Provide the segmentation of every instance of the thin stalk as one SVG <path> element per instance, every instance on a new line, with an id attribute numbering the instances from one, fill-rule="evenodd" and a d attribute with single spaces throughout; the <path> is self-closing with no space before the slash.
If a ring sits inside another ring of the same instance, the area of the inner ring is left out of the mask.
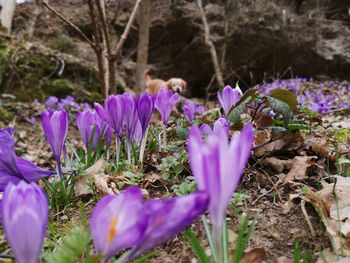
<path id="1" fill-rule="evenodd" d="M 56 168 L 57 173 L 61 179 L 63 175 L 63 174 L 60 160 L 56 160 L 57 163 Z"/>
<path id="2" fill-rule="evenodd" d="M 162 144 L 163 146 L 162 147 L 164 151 L 167 145 L 167 140 L 166 129 L 166 125 L 163 125 L 162 129 L 163 127 L 163 140 Z"/>
<path id="3" fill-rule="evenodd" d="M 116 137 L 116 164 L 117 170 L 119 165 L 120 149 L 120 142 L 118 137 Z"/>
<path id="4" fill-rule="evenodd" d="M 128 140 L 125 141 L 125 146 L 127 150 L 128 164 L 130 167 L 131 165 L 131 142 Z"/>
<path id="5" fill-rule="evenodd" d="M 209 225 L 208 224 L 206 217 L 203 215 L 202 214 L 201 218 L 206 234 L 209 245 L 214 259 L 214 262 L 217 262 L 217 255 L 213 241 Z"/>
<path id="6" fill-rule="evenodd" d="M 223 251 L 224 263 L 229 263 L 229 258 L 228 237 L 228 231 L 226 219 L 224 220 L 223 229 L 223 239 L 222 237 L 223 243 Z"/>
<path id="7" fill-rule="evenodd" d="M 224 262 L 223 257 L 223 248 L 222 244 L 223 238 L 223 228 L 222 226 L 216 227 L 218 226 L 214 226 L 213 229 L 213 239 L 215 247 L 215 251 L 217 252 L 217 263 L 222 263 Z"/>
<path id="8" fill-rule="evenodd" d="M 143 159 L 146 145 L 148 133 L 148 128 L 147 128 L 141 142 L 140 151 L 139 157 L 139 161 L 142 165 L 143 163 Z"/>

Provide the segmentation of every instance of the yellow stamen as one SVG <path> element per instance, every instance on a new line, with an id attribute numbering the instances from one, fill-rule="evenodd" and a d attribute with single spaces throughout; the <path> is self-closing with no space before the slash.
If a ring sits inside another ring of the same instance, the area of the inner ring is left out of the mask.
<path id="1" fill-rule="evenodd" d="M 110 243 L 117 234 L 117 231 L 116 226 L 118 222 L 116 217 L 113 217 L 112 222 L 111 222 L 108 234 L 108 240 Z"/>

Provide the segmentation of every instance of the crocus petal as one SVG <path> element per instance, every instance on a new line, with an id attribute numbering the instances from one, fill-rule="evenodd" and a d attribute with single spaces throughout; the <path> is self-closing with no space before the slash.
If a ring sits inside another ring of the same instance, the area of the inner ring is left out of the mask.
<path id="1" fill-rule="evenodd" d="M 22 158 L 17 157 L 16 160 L 16 164 L 22 176 L 27 182 L 31 182 L 37 180 L 41 178 L 44 178 L 49 176 L 55 174 L 55 171 L 52 171 L 41 168 L 35 165 L 29 161 Z"/>
<path id="2" fill-rule="evenodd" d="M 161 116 L 163 124 L 166 125 L 168 121 L 170 115 L 179 98 L 179 96 L 177 93 L 173 93 L 172 91 L 161 88 L 158 93 L 156 98 L 155 105 Z"/>
<path id="3" fill-rule="evenodd" d="M 6 237 L 15 255 L 16 261 L 20 263 L 34 263 L 38 262 L 39 257 L 43 244 L 48 222 L 48 202 L 45 195 L 38 185 L 34 184 L 28 184 L 22 181 L 18 185 L 9 184 L 6 189 L 1 204 L 2 220 Z"/>
<path id="4" fill-rule="evenodd" d="M 139 245 L 132 251 L 132 259 L 159 245 L 167 241 L 172 237 L 190 225 L 198 216 L 206 211 L 208 204 L 208 197 L 206 193 L 201 191 L 184 196 L 159 200 L 150 200 L 145 203 L 143 209 L 143 216 L 148 218 L 147 228 L 143 236 L 139 242 Z"/>
<path id="5" fill-rule="evenodd" d="M 141 219 L 139 215 L 142 207 L 142 194 L 140 189 L 136 187 L 130 187 L 118 195 L 111 195 L 103 197 L 96 205 L 93 210 L 91 218 L 91 226 L 90 226 L 96 252 L 103 255 L 106 261 L 115 254 L 126 248 L 134 246 L 141 236 L 145 227 L 145 221 Z"/>

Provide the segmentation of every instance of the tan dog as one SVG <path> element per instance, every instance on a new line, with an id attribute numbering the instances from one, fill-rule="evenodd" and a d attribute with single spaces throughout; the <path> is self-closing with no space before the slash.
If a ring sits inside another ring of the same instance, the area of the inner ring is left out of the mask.
<path id="1" fill-rule="evenodd" d="M 153 79 L 148 75 L 149 70 L 146 70 L 145 72 L 146 90 L 149 94 L 154 95 L 156 95 L 160 89 L 161 87 L 166 88 L 181 95 L 187 88 L 187 82 L 180 78 L 170 78 L 170 79 L 166 81 L 159 79 Z"/>

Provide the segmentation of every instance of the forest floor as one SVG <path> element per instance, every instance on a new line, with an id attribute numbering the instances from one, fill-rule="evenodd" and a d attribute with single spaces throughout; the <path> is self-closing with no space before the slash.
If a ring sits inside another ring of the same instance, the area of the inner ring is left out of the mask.
<path id="1" fill-rule="evenodd" d="M 239 218 L 242 213 L 247 213 L 251 222 L 256 217 L 257 221 L 242 262 L 292 262 L 297 249 L 302 257 L 310 255 L 312 262 L 337 262 L 337 255 L 350 256 L 350 247 L 346 228 L 350 226 L 348 211 L 350 204 L 350 193 L 348 189 L 350 172 L 350 129 L 349 112 L 341 105 L 337 108 L 330 108 L 326 112 L 316 113 L 305 110 L 297 112 L 287 125 L 276 118 L 269 119 L 263 111 L 257 113 L 254 109 L 247 108 L 240 118 L 243 123 L 253 119 L 256 130 L 254 149 L 244 173 L 239 187 L 232 200 L 227 218 L 229 227 L 228 236 L 231 248 L 234 249 L 240 226 Z M 92 207 L 101 196 L 108 193 L 117 193 L 129 185 L 139 185 L 143 190 L 146 199 L 152 197 L 168 197 L 191 192 L 194 188 L 194 183 L 188 163 L 185 132 L 188 125 L 181 112 L 176 114 L 172 118 L 168 129 L 169 145 L 166 152 L 158 152 L 156 135 L 160 130 L 158 113 L 153 115 L 148 149 L 146 153 L 144 166 L 109 173 L 109 162 L 99 161 L 87 169 L 80 167 L 81 179 L 85 176 L 91 178 L 97 174 L 103 174 L 101 182 L 94 181 L 93 191 L 87 188 L 87 180 L 78 179 L 72 203 L 62 211 L 51 211 L 49 231 L 44 250 L 52 250 L 62 239 L 72 226 L 83 224 L 82 211 L 89 220 Z M 16 127 L 16 153 L 42 167 L 54 169 L 52 154 L 41 129 L 40 112 L 46 107 L 39 102 L 21 103 L 9 98 L 2 98 L 2 107 L 12 115 L 5 120 L 0 120 L 0 127 L 12 126 Z M 174 239 L 156 249 L 152 256 L 143 262 L 199 262 L 185 238 L 179 233 Z M 70 109 L 70 122 L 68 140 L 68 156 L 71 150 L 84 147 L 74 120 L 76 109 Z M 217 102 L 211 102 L 206 105 L 206 111 L 203 116 L 196 119 L 197 123 L 212 123 L 218 115 L 219 110 Z M 198 235 L 203 245 L 208 248 L 204 231 L 197 220 L 192 226 L 193 231 Z M 323 93 L 328 94 L 332 92 L 318 83 L 311 86 L 307 86 L 299 91 L 298 98 L 308 89 L 323 89 Z M 3 235 L 1 234 L 0 245 L 3 254 L 11 254 Z M 350 100 L 350 92 L 348 97 L 342 94 L 338 101 Z"/>

